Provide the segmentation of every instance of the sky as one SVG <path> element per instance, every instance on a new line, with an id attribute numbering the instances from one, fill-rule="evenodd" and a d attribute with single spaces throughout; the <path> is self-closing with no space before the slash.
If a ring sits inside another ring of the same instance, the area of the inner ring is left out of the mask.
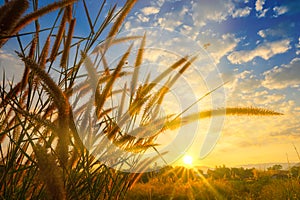
<path id="1" fill-rule="evenodd" d="M 194 161 L 194 165 L 209 166 L 225 165 L 232 166 L 247 164 L 283 162 L 300 162 L 295 147 L 300 151 L 300 37 L 299 29 L 300 9 L 300 1 L 280 0 L 196 0 L 189 1 L 181 0 L 162 0 L 152 1 L 140 0 L 128 16 L 121 30 L 121 34 L 143 34 L 146 30 L 148 53 L 145 57 L 145 62 L 156 66 L 155 70 L 159 71 L 166 64 L 180 55 L 200 55 L 198 61 L 194 63 L 192 71 L 188 71 L 182 82 L 189 86 L 189 89 L 180 88 L 173 91 L 174 99 L 167 100 L 172 111 L 176 107 L 185 108 L 190 102 L 216 87 L 223 81 L 229 81 L 213 95 L 199 103 L 196 111 L 226 106 L 231 107 L 259 107 L 273 110 L 285 114 L 280 116 L 228 116 L 220 118 L 202 120 L 196 127 L 186 128 L 182 132 L 194 131 L 188 136 L 179 133 L 178 142 L 171 133 L 166 133 L 162 140 L 167 147 L 169 142 L 172 150 L 191 155 Z M 0 50 L 0 61 L 3 68 L 14 60 L 13 50 L 16 44 L 13 40 Z M 216 135 L 205 155 L 201 155 L 201 151 L 208 141 L 206 135 Z M 92 14 L 92 18 L 100 4 L 97 0 L 87 1 Z M 87 22 L 78 20 L 77 34 L 84 34 L 87 27 Z M 10 75 L 17 76 L 18 66 L 16 65 L 6 69 Z M 189 141 L 180 148 L 184 140 Z M 111 51 L 111 58 L 117 56 Z M 118 1 L 120 7 L 124 1 Z M 79 3 L 77 10 L 82 9 Z"/>
<path id="2" fill-rule="evenodd" d="M 225 116 L 220 137 L 211 152 L 203 158 L 199 159 L 199 153 L 204 140 L 201 131 L 205 130 L 205 119 L 201 126 L 198 135 L 191 146 L 186 152 L 194 157 L 194 164 L 210 166 L 223 165 L 233 166 L 253 163 L 294 162 L 299 162 L 294 146 L 299 150 L 300 132 L 300 39 L 299 31 L 300 1 L 277 0 L 195 0 L 191 1 L 177 0 L 160 0 L 156 1 L 139 1 L 124 25 L 127 30 L 143 27 L 158 27 L 180 33 L 190 39 L 201 48 L 205 49 L 213 61 L 224 81 L 231 81 L 225 85 L 226 105 L 230 107 L 240 107 L 249 106 L 266 108 L 280 112 L 285 115 L 267 117 L 255 116 Z M 180 48 L 187 50 L 192 43 L 188 42 Z"/>

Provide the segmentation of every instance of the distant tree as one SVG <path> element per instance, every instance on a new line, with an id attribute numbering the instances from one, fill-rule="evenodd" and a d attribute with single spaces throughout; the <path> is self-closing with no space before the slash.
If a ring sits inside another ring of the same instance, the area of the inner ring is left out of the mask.
<path id="1" fill-rule="evenodd" d="M 276 164 L 271 167 L 267 168 L 269 171 L 272 170 L 273 170 L 277 171 L 282 169 L 282 165 Z"/>
<path id="2" fill-rule="evenodd" d="M 298 166 L 293 166 L 290 170 L 292 176 L 296 178 L 299 178 L 300 174 L 300 167 Z"/>
<path id="3" fill-rule="evenodd" d="M 216 166 L 215 170 L 208 170 L 207 172 L 208 176 L 214 179 L 229 179 L 231 176 L 231 170 L 224 165 L 222 166 Z"/>

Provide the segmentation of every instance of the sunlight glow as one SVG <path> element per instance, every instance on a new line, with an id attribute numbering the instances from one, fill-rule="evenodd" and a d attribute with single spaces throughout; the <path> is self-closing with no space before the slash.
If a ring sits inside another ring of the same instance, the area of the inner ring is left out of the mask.
<path id="1" fill-rule="evenodd" d="M 192 165 L 193 159 L 190 155 L 185 155 L 183 158 L 183 163 L 186 165 Z"/>

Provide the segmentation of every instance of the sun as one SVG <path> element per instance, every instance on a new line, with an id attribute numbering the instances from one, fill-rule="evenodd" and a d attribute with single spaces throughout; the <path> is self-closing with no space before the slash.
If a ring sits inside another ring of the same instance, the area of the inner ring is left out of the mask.
<path id="1" fill-rule="evenodd" d="M 185 155 L 183 158 L 183 163 L 186 165 L 192 165 L 193 161 L 193 160 L 192 156 L 188 155 Z"/>

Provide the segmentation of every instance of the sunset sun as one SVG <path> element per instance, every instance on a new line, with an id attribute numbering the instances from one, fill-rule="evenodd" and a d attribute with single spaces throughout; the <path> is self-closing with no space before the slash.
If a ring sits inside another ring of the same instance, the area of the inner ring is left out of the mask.
<path id="1" fill-rule="evenodd" d="M 193 161 L 193 160 L 192 156 L 188 155 L 185 155 L 183 158 L 183 163 L 186 165 L 192 165 Z"/>

